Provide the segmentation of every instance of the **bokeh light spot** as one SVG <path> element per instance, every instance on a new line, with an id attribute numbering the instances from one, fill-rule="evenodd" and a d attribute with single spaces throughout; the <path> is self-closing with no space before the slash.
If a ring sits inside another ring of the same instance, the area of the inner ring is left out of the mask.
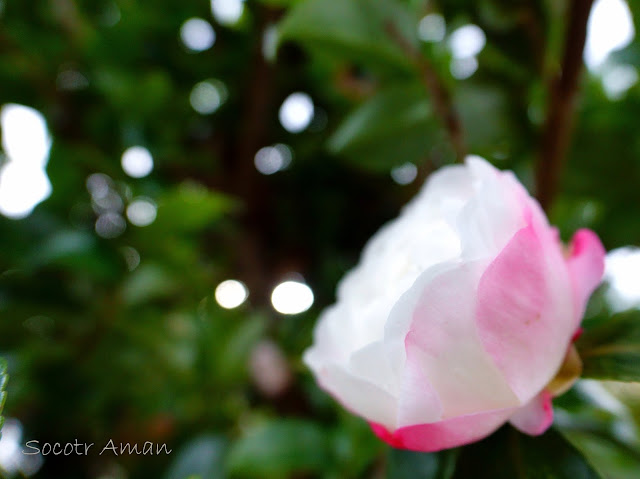
<path id="1" fill-rule="evenodd" d="M 100 173 L 94 173 L 89 176 L 86 181 L 86 186 L 88 191 L 93 199 L 98 199 L 103 198 L 107 196 L 110 190 L 113 185 L 111 178 L 107 175 Z"/>
<path id="2" fill-rule="evenodd" d="M 190 103 L 193 109 L 197 112 L 204 115 L 213 113 L 225 102 L 228 95 L 226 87 L 221 81 L 213 79 L 200 82 L 193 87 L 190 96 Z"/>
<path id="3" fill-rule="evenodd" d="M 427 42 L 439 42 L 444 39 L 446 32 L 446 26 L 444 18 L 438 14 L 429 14 L 421 19 L 418 26 L 418 35 L 421 40 Z"/>
<path id="4" fill-rule="evenodd" d="M 477 71 L 478 67 L 478 60 L 474 57 L 469 57 L 465 58 L 456 58 L 452 59 L 450 66 L 450 71 L 453 77 L 457 79 L 462 80 L 466 79 L 470 77 Z"/>
<path id="5" fill-rule="evenodd" d="M 60 71 L 56 79 L 56 85 L 59 90 L 66 91 L 75 91 L 84 89 L 89 86 L 89 80 L 80 72 L 73 69 L 67 69 Z"/>
<path id="6" fill-rule="evenodd" d="M 484 33 L 481 28 L 473 24 L 469 24 L 458 28 L 450 36 L 448 42 L 449 46 L 454 57 L 460 59 L 473 57 L 480 53 L 486 44 L 486 38 Z"/>
<path id="7" fill-rule="evenodd" d="M 190 50 L 194 52 L 199 52 L 204 51 L 212 47 L 216 39 L 216 35 L 212 26 L 206 21 L 200 18 L 191 18 L 184 22 L 180 30 L 180 37 L 184 45 Z"/>
<path id="8" fill-rule="evenodd" d="M 119 8 L 116 3 L 112 1 L 107 4 L 104 9 L 100 17 L 100 23 L 104 26 L 108 27 L 112 27 L 116 25 L 120 21 L 121 17 L 121 13 Z"/>
<path id="9" fill-rule="evenodd" d="M 393 168 L 390 173 L 393 180 L 397 183 L 401 185 L 405 185 L 409 184 L 414 181 L 417 175 L 417 169 L 416 165 L 410 162 L 408 162 Z"/>
<path id="10" fill-rule="evenodd" d="M 0 116 L 0 123 L 2 130 L 2 144 L 7 160 L 0 170 L 0 213 L 7 217 L 14 219 L 20 219 L 29 215 L 36 206 L 50 195 L 52 189 L 45 170 L 51 145 L 51 141 L 44 117 L 36 110 L 26 106 L 15 104 L 5 104 L 2 109 Z"/>
<path id="11" fill-rule="evenodd" d="M 98 235 L 106 239 L 111 239 L 119 236 L 126 230 L 126 221 L 120 214 L 113 212 L 107 212 L 100 215 L 97 219 L 95 225 L 95 230 Z"/>
<path id="12" fill-rule="evenodd" d="M 631 12 L 626 2 L 622 0 L 596 0 L 591 11 L 587 27 L 587 35 L 584 53 L 584 59 L 587 66 L 590 70 L 597 70 L 605 61 L 611 52 L 624 48 L 633 40 L 635 33 Z"/>
<path id="13" fill-rule="evenodd" d="M 41 113 L 34 109 L 23 105 L 15 104 L 5 104 L 0 114 L 0 121 L 2 129 L 2 144 L 5 154 L 13 161 L 32 166 L 45 167 L 51 145 L 51 141 L 45 120 Z"/>
<path id="14" fill-rule="evenodd" d="M 267 396 L 272 397 L 279 395 L 288 387 L 292 379 L 291 371 L 287 362 L 286 357 L 276 343 L 268 340 L 262 340 L 252 349 L 249 359 L 249 370 L 254 383 L 261 392 Z"/>
<path id="15" fill-rule="evenodd" d="M 308 127 L 314 115 L 314 105 L 312 99 L 306 93 L 296 92 L 288 96 L 283 103 L 279 111 L 279 118 L 280 122 L 285 129 L 292 133 L 299 133 Z"/>
<path id="16" fill-rule="evenodd" d="M 636 307 L 640 306 L 640 248 L 630 247 L 623 247 L 612 250 L 606 255 L 604 279 L 609 283 L 609 288 L 607 292 L 607 298 L 612 308 L 617 311 L 621 311 L 632 307 Z"/>
<path id="17" fill-rule="evenodd" d="M 237 280 L 230 279 L 222 282 L 216 287 L 215 294 L 215 299 L 220 306 L 226 309 L 233 309 L 243 304 L 248 297 L 249 292 L 245 284 Z"/>
<path id="18" fill-rule="evenodd" d="M 291 149 L 287 145 L 281 144 L 277 144 L 275 145 L 261 148 L 255 155 L 254 162 L 256 169 L 261 173 L 265 175 L 270 175 L 286 168 L 290 164 L 292 157 Z"/>
<path id="19" fill-rule="evenodd" d="M 275 59 L 277 54 L 278 36 L 278 30 L 276 25 L 271 24 L 266 27 L 263 32 L 262 39 L 262 53 L 265 59 L 270 60 L 270 61 Z"/>
<path id="20" fill-rule="evenodd" d="M 133 178 L 141 178 L 150 174 L 153 169 L 153 158 L 149 150 L 141 146 L 134 146 L 127 149 L 122 155 L 121 164 L 124 171 L 127 175 Z"/>
<path id="21" fill-rule="evenodd" d="M 211 12 L 217 22 L 223 25 L 233 25 L 237 23 L 242 16 L 244 9 L 244 0 L 211 0 Z"/>
<path id="22" fill-rule="evenodd" d="M 123 211 L 124 207 L 124 202 L 122 198 L 118 192 L 114 189 L 109 189 L 106 195 L 99 197 L 92 197 L 92 208 L 97 214 L 101 214 L 107 212 L 115 212 L 119 213 Z"/>
<path id="23" fill-rule="evenodd" d="M 22 449 L 22 443 L 23 427 L 20 421 L 14 418 L 7 418 L 2 429 L 2 435 L 0 441 L 0 467 L 4 473 L 11 477 L 19 473 L 21 477 L 29 477 L 37 473 L 43 463 L 43 458 L 40 453 L 32 454 L 23 454 Z"/>
<path id="24" fill-rule="evenodd" d="M 137 198 L 128 205 L 126 212 L 127 217 L 132 224 L 136 226 L 142 227 L 150 225 L 155 221 L 157 213 L 157 208 L 154 202 L 147 198 Z"/>
<path id="25" fill-rule="evenodd" d="M 602 82 L 605 93 L 610 100 L 617 100 L 622 98 L 628 90 L 638 82 L 638 73 L 635 67 L 631 65 L 616 65 L 602 74 Z"/>
<path id="26" fill-rule="evenodd" d="M 274 289 L 271 296 L 271 301 L 274 308 L 278 313 L 290 315 L 298 314 L 308 310 L 313 304 L 314 300 L 314 296 L 310 287 L 304 283 L 297 281 L 288 280 L 278 284 Z"/>
<path id="27" fill-rule="evenodd" d="M 141 257 L 138 251 L 134 248 L 129 246 L 124 246 L 121 250 L 127 266 L 128 270 L 131 271 L 135 270 L 139 266 L 141 259 Z"/>

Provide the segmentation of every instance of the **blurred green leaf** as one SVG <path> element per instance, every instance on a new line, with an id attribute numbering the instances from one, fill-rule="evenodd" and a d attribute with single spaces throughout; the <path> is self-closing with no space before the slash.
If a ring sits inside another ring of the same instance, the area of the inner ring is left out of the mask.
<path id="1" fill-rule="evenodd" d="M 366 168 L 387 171 L 392 167 L 409 161 L 418 162 L 426 157 L 436 138 L 437 125 L 433 118 L 430 104 L 424 86 L 419 83 L 395 85 L 381 91 L 350 113 L 329 140 L 329 148 L 332 152 L 345 155 L 354 162 Z"/>
<path id="2" fill-rule="evenodd" d="M 58 231 L 55 235 L 48 237 L 32 255 L 31 260 L 35 265 L 40 265 L 64 259 L 77 260 L 85 260 L 84 255 L 95 247 L 95 237 L 87 232 L 73 231 Z"/>
<path id="3" fill-rule="evenodd" d="M 307 0 L 294 6 L 279 26 L 280 40 L 294 40 L 313 48 L 321 48 L 325 53 L 330 52 L 337 57 L 361 63 L 387 67 L 402 71 L 409 71 L 412 67 L 410 58 L 403 50 L 401 43 L 406 42 L 412 45 L 417 44 L 417 19 L 413 19 L 406 6 L 393 0 L 380 0 L 373 2 L 366 0 Z M 398 42 L 393 39 L 394 34 L 403 39 Z"/>
<path id="4" fill-rule="evenodd" d="M 168 296 L 175 292 L 179 286 L 179 281 L 168 272 L 160 264 L 148 264 L 143 265 L 136 269 L 124 283 L 122 287 L 124 301 L 131 305 L 138 304 Z"/>
<path id="5" fill-rule="evenodd" d="M 223 382 L 235 379 L 246 377 L 248 356 L 252 348 L 257 342 L 263 334 L 266 327 L 265 317 L 255 316 L 240 321 L 236 327 L 229 328 L 230 334 L 223 346 L 221 346 L 218 352 L 219 370 L 220 378 Z"/>
<path id="6" fill-rule="evenodd" d="M 559 433 L 552 428 L 541 436 L 533 437 L 521 433 L 509 426 L 505 426 L 485 440 L 462 447 L 453 479 L 466 479 L 477 476 L 481 473 L 483 477 L 494 479 L 540 479 L 544 478 L 563 479 L 597 479 L 601 477 L 574 446 L 573 446 Z"/>
<path id="7" fill-rule="evenodd" d="M 607 321 L 592 328 L 585 328 L 585 331 L 575 344 L 583 361 L 583 376 L 598 379 L 608 379 L 622 381 L 640 381 L 640 311 L 634 310 L 614 315 Z"/>
<path id="8" fill-rule="evenodd" d="M 152 225 L 146 227 L 146 231 L 153 234 L 167 231 L 176 232 L 187 232 L 200 230 L 232 210 L 235 205 L 233 201 L 223 194 L 209 190 L 203 186 L 195 183 L 184 183 L 164 194 L 158 200 L 157 218 Z"/>
<path id="9" fill-rule="evenodd" d="M 601 472 L 606 479 L 637 479 L 640 468 L 640 453 L 602 434 L 598 434 L 594 431 L 569 430 L 562 433 L 587 457 L 597 470 Z"/>
<path id="10" fill-rule="evenodd" d="M 277 7 L 286 7 L 291 6 L 305 0 L 258 0 L 263 4 L 272 6 Z"/>
<path id="11" fill-rule="evenodd" d="M 165 72 L 159 71 L 149 72 L 137 77 L 129 71 L 106 68 L 101 68 L 96 73 L 96 79 L 97 87 L 113 104 L 121 109 L 125 115 L 137 115 L 142 116 L 158 113 L 167 103 L 171 96 L 172 88 L 170 79 Z"/>
<path id="12" fill-rule="evenodd" d="M 376 462 L 385 449 L 385 444 L 374 435 L 369 425 L 366 421 L 342 410 L 340 423 L 334 434 L 333 441 L 333 457 L 332 466 L 338 475 L 346 473 L 350 476 L 361 477 L 369 467 Z"/>
<path id="13" fill-rule="evenodd" d="M 4 416 L 1 415 L 3 411 L 6 398 L 6 389 L 9 377 L 7 373 L 7 363 L 4 358 L 0 358 L 0 437 L 1 435 L 1 430 L 4 423 Z"/>
<path id="14" fill-rule="evenodd" d="M 456 451 L 431 454 L 392 451 L 372 433 L 366 421 L 348 414 L 315 384 L 310 374 L 294 374 L 289 388 L 280 395 L 259 394 L 246 365 L 258 341 L 271 337 L 294 372 L 299 371 L 302 350 L 310 344 L 317 311 L 333 301 L 336 282 L 356 261 L 368 237 L 394 215 L 420 185 L 394 186 L 388 170 L 408 161 L 436 166 L 448 162 L 453 153 L 423 80 L 418 55 L 424 55 L 455 102 L 468 152 L 485 156 L 532 186 L 541 128 L 549 101 L 548 80 L 556 75 L 562 55 L 568 14 L 566 1 L 290 0 L 243 1 L 240 22 L 230 26 L 207 0 L 168 0 L 162 3 L 125 0 L 60 0 L 25 2 L 0 0 L 0 105 L 17 102 L 38 109 L 45 118 L 54 144 L 46 167 L 53 193 L 26 218 L 15 221 L 0 215 L 0 352 L 8 359 L 12 376 L 4 414 L 21 420 L 25 437 L 59 441 L 80 437 L 99 443 L 107 439 L 167 442 L 175 450 L 169 457 L 130 456 L 106 465 L 98 455 L 83 458 L 47 457 L 34 479 L 66 479 L 124 476 L 134 479 L 209 479 L 228 475 L 227 436 L 243 436 L 236 476 L 341 479 L 384 477 L 387 463 L 389 474 L 416 477 L 450 472 Z M 550 217 L 566 240 L 579 227 L 592 227 L 608 248 L 638 244 L 640 232 L 640 136 L 640 83 L 612 97 L 610 88 L 633 79 L 640 61 L 640 35 L 610 57 L 598 72 L 584 71 L 577 97 L 573 136 Z M 636 479 L 634 426 L 640 424 L 640 392 L 631 384 L 623 384 L 619 408 L 614 398 L 578 386 L 554 401 L 558 428 L 609 479 Z M 548 436 L 499 440 L 501 432 L 487 443 L 461 447 L 455 477 L 590 477 L 580 465 L 570 475 L 557 458 L 571 456 L 562 442 L 549 445 Z M 279 319 L 271 310 L 268 291 L 294 270 L 306 278 L 315 293 L 315 311 Z M 107 206 L 126 220 L 126 206 L 146 196 L 158 204 L 156 221 L 142 228 L 131 222 L 118 238 L 99 238 L 93 227 Z M 482 29 L 486 43 L 477 57 L 478 67 L 468 79 L 453 78 L 457 68 L 474 59 L 453 56 L 451 33 L 470 22 Z M 314 117 L 306 130 L 293 134 L 277 122 L 281 101 L 292 91 L 306 92 L 313 99 Z M 224 310 L 214 299 L 215 284 L 226 278 L 239 278 L 250 286 L 250 300 L 234 310 Z M 273 175 L 263 176 L 253 165 L 260 147 L 285 143 L 292 153 L 290 165 Z M 144 178 L 130 178 L 121 167 L 122 152 L 132 145 L 145 145 L 153 155 L 154 170 Z M 632 368 L 633 358 L 586 357 L 586 374 L 605 368 L 606 378 Z M 604 288 L 592 296 L 584 325 L 586 332 L 610 320 Z M 185 22 L 196 17 L 200 39 L 214 28 L 215 44 L 198 52 L 187 47 Z M 123 202 L 97 202 L 102 193 L 85 182 L 94 173 L 102 173 Z M 640 30 L 640 1 L 630 2 L 636 32 Z M 226 92 L 193 89 L 211 78 Z M 3 130 L 0 177 L 9 155 Z M 251 432 L 265 442 L 247 454 Z M 308 422 L 273 420 L 259 429 L 254 425 L 275 416 Z M 514 464 L 543 464 L 524 473 Z M 276 59 L 263 57 L 281 46 Z"/>
<path id="15" fill-rule="evenodd" d="M 185 444 L 178 452 L 163 479 L 176 479 L 209 478 L 224 479 L 225 475 L 223 463 L 223 459 L 226 448 L 226 442 L 223 438 L 213 435 L 203 435 L 193 439 Z"/>
<path id="16" fill-rule="evenodd" d="M 325 431 L 317 424 L 306 421 L 288 419 L 275 421 L 262 425 L 251 431 L 232 445 L 228 458 L 228 470 L 233 476 L 259 478 L 286 477 L 294 473 L 309 472 L 318 472 L 328 466 L 329 454 Z"/>
<path id="17" fill-rule="evenodd" d="M 387 479 L 412 479 L 416 478 L 425 479 L 447 479 L 451 478 L 455 470 L 457 456 L 459 451 L 455 449 L 448 450 L 436 453 L 427 453 L 395 449 L 389 449 L 388 462 Z"/>
<path id="18" fill-rule="evenodd" d="M 607 479 L 626 479 L 635 478 L 640 467 L 640 451 L 637 446 L 639 445 L 630 410 L 599 382 L 592 380 L 581 380 L 575 387 L 554 400 L 554 408 L 557 420 L 555 422 L 558 429 L 590 462 Z"/>
<path id="19" fill-rule="evenodd" d="M 507 102 L 503 91 L 483 85 L 468 84 L 458 86 L 455 95 L 455 103 L 460 113 L 465 133 L 465 139 L 471 152 L 489 156 L 506 141 L 510 143 L 515 140 L 514 135 L 517 127 L 510 123 L 507 114 Z"/>
<path id="20" fill-rule="evenodd" d="M 119 272 L 118 264 L 113 261 L 115 256 L 100 249 L 95 236 L 87 232 L 70 230 L 60 230 L 36 244 L 24 260 L 25 266 L 30 269 L 53 265 L 78 273 L 88 273 L 91 277 L 102 278 L 114 278 Z"/>

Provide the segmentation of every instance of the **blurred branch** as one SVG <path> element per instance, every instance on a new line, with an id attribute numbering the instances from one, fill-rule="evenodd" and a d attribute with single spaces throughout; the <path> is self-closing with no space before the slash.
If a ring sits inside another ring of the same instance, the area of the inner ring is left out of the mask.
<path id="1" fill-rule="evenodd" d="M 552 80 L 549 87 L 547 114 L 543 129 L 536 173 L 536 191 L 539 202 L 544 209 L 548 210 L 556 195 L 559 181 L 570 141 L 573 124 L 573 117 L 579 80 L 583 64 L 583 51 L 585 43 L 587 30 L 587 24 L 593 0 L 571 0 L 570 7 L 568 11 L 568 26 L 566 31 L 564 52 L 559 72 Z"/>
<path id="2" fill-rule="evenodd" d="M 77 7 L 76 3 L 72 0 L 51 0 L 51 11 L 54 17 L 60 25 L 66 32 L 73 42 L 82 42 L 86 34 L 86 28 Z"/>
<path id="3" fill-rule="evenodd" d="M 466 149 L 461 119 L 453 103 L 452 96 L 444 83 L 440 78 L 432 64 L 418 49 L 408 42 L 392 23 L 388 23 L 386 26 L 387 31 L 391 37 L 405 52 L 419 69 L 422 75 L 423 82 L 430 96 L 436 114 L 446 130 L 455 153 L 456 157 L 456 162 L 463 162 L 466 155 Z"/>
<path id="4" fill-rule="evenodd" d="M 254 154 L 266 143 L 275 86 L 275 65 L 268 62 L 264 57 L 262 47 L 262 36 L 259 41 L 255 42 L 250 65 L 246 75 L 247 83 L 244 87 L 245 99 L 242 124 L 236 142 L 231 164 L 233 181 L 233 191 L 244 201 L 245 211 L 240 219 L 243 229 L 236 246 L 238 254 L 236 260 L 242 277 L 247 283 L 252 295 L 254 306 L 262 306 L 268 304 L 268 289 L 270 281 L 264 248 L 267 224 L 272 216 L 268 187 L 253 166 Z M 276 21 L 281 12 L 266 7 L 257 9 L 258 31 L 261 35 L 267 25 Z"/>
<path id="5" fill-rule="evenodd" d="M 520 10 L 519 20 L 519 24 L 528 38 L 530 45 L 530 49 L 537 71 L 544 75 L 545 71 L 545 37 L 543 28 L 535 4 L 527 4 Z"/>

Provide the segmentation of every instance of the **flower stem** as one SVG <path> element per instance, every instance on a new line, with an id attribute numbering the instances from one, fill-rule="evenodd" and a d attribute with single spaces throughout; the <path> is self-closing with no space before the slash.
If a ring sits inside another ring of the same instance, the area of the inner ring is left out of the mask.
<path id="1" fill-rule="evenodd" d="M 548 211 L 557 193 L 560 178 L 570 142 L 573 125 L 573 118 L 575 110 L 575 102 L 578 90 L 580 75 L 583 65 L 583 53 L 587 31 L 587 24 L 593 0 L 571 0 L 568 12 L 568 24 L 566 32 L 564 52 L 560 69 L 550 82 L 549 89 L 547 115 L 543 128 L 536 174 L 536 190 L 538 199 L 542 207 Z"/>

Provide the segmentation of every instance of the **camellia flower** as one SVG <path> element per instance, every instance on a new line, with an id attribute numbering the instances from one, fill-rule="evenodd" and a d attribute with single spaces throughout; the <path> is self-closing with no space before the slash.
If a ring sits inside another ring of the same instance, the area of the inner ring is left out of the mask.
<path id="1" fill-rule="evenodd" d="M 433 174 L 420 193 L 404 209 L 399 217 L 382 228 L 367 244 L 359 264 L 338 284 L 337 303 L 324 311 L 316 327 L 313 346 L 303 356 L 320 385 L 349 410 L 369 421 L 375 433 L 394 447 L 433 452 L 485 438 L 507 421 L 528 435 L 542 434 L 553 422 L 552 396 L 567 385 L 556 384 L 566 357 L 576 361 L 571 339 L 577 334 L 587 300 L 603 276 L 605 252 L 597 236 L 589 230 L 578 230 L 567 249 L 561 243 L 557 230 L 550 226 L 538 203 L 532 199 L 511 172 L 500 172 L 480 158 L 469 158 L 465 165 L 448 166 Z"/>

